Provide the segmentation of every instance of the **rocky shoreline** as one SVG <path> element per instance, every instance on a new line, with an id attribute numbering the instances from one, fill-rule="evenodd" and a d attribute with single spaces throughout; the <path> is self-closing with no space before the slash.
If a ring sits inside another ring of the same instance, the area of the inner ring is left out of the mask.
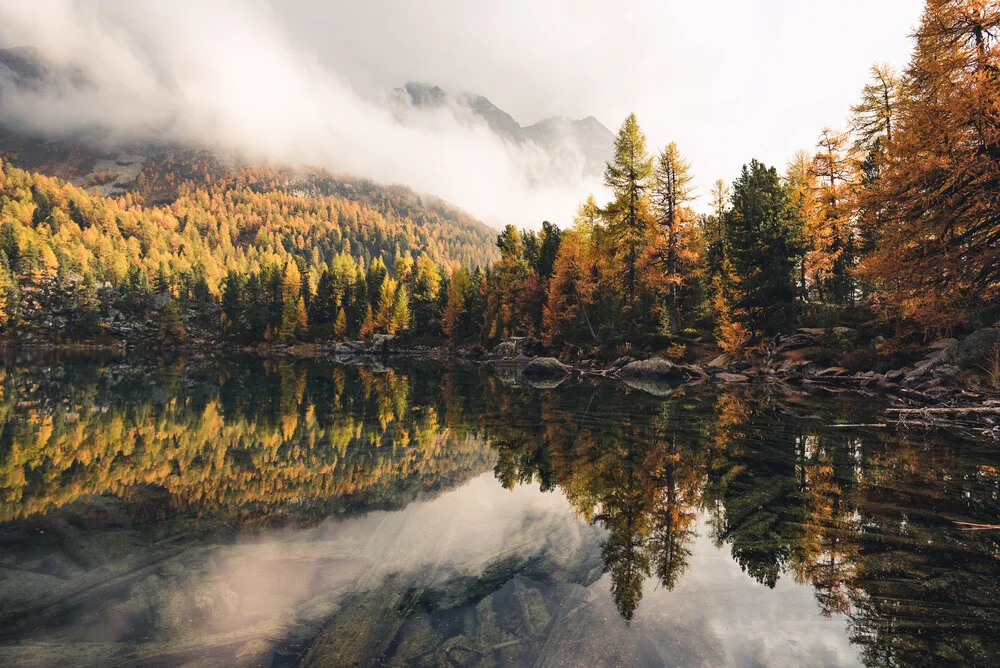
<path id="1" fill-rule="evenodd" d="M 829 336 L 853 337 L 854 331 L 843 327 L 829 330 L 802 328 L 793 335 L 777 338 L 758 360 L 738 361 L 721 354 L 708 361 L 679 363 L 654 354 L 643 359 L 623 354 L 609 363 L 594 358 L 565 361 L 552 357 L 541 342 L 531 337 L 511 337 L 486 352 L 477 346 L 457 347 L 406 346 L 397 336 L 377 335 L 369 340 L 322 344 L 244 346 L 201 339 L 159 348 L 162 352 L 174 355 L 248 354 L 330 359 L 347 363 L 371 363 L 379 367 L 392 358 L 402 358 L 487 365 L 506 382 L 524 382 L 540 389 L 552 389 L 572 376 L 616 379 L 634 389 L 666 398 L 682 388 L 702 387 L 714 390 L 722 386 L 766 386 L 778 392 L 832 395 L 848 392 L 886 398 L 901 420 L 935 426 L 959 425 L 1000 435 L 1000 328 L 983 328 L 962 339 L 943 339 L 930 344 L 915 362 L 882 372 L 874 370 L 856 371 L 804 359 L 799 351 L 822 346 Z M 55 343 L 36 340 L 0 342 L 0 348 L 91 351 L 114 351 L 157 350 L 125 339 L 101 343 Z"/>

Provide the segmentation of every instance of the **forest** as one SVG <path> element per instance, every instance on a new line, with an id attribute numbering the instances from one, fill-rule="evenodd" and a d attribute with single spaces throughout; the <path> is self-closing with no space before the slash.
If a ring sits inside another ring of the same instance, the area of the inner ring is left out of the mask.
<path id="1" fill-rule="evenodd" d="M 586 199 L 566 230 L 546 221 L 537 231 L 504 227 L 492 249 L 480 227 L 462 218 L 441 225 L 441 214 L 400 197 L 360 200 L 324 174 L 301 177 L 276 169 L 254 169 L 180 185 L 175 201 L 147 206 L 140 195 L 106 197 L 3 163 L 0 179 L 0 324 L 7 339 L 47 327 L 68 341 L 105 337 L 108 319 L 152 323 L 160 341 L 177 342 L 198 322 L 202 339 L 276 343 L 334 341 L 386 334 L 425 344 L 491 345 L 509 336 L 536 336 L 556 355 L 619 351 L 628 345 L 662 348 L 681 358 L 690 339 L 714 341 L 736 360 L 763 354 L 775 337 L 802 327 L 856 326 L 887 347 L 993 324 L 998 318 L 997 285 L 1000 269 L 1000 4 L 975 0 L 928 0 L 905 71 L 875 64 L 844 129 L 822 128 L 813 149 L 795 154 L 782 169 L 750 159 L 733 183 L 715 182 L 708 213 L 696 214 L 692 171 L 677 143 L 651 148 L 634 114 L 624 120 L 603 179 L 611 200 Z M 38 308 L 64 316 L 54 326 L 37 317 Z"/>

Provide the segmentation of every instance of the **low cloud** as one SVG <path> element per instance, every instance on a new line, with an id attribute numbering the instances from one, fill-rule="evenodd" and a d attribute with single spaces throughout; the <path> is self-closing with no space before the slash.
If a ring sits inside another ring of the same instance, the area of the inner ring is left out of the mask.
<path id="1" fill-rule="evenodd" d="M 156 140 L 198 145 L 259 160 L 316 166 L 388 183 L 400 183 L 442 197 L 494 225 L 537 226 L 543 218 L 567 224 L 575 204 L 600 185 L 583 177 L 582 161 L 562 151 L 557 158 L 535 146 L 504 142 L 463 106 L 451 104 L 429 110 L 400 107 L 400 100 L 390 92 L 362 95 L 337 72 L 319 62 L 282 30 L 271 6 L 258 1 L 220 0 L 209 3 L 181 0 L 168 3 L 100 2 L 61 0 L 27 3 L 16 0 L 0 0 L 0 46 L 33 47 L 46 62 L 55 63 L 57 85 L 13 88 L 6 84 L 0 100 L 0 122 L 49 136 L 84 135 L 106 142 Z"/>

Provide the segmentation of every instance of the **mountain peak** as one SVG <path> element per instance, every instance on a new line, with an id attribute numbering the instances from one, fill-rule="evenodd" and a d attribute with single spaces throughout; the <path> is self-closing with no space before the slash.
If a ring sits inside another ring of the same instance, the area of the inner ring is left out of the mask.
<path id="1" fill-rule="evenodd" d="M 577 153 L 584 159 L 583 171 L 586 176 L 599 176 L 613 153 L 614 134 L 592 115 L 579 120 L 573 120 L 566 116 L 560 115 L 549 117 L 524 127 L 510 115 L 484 96 L 467 92 L 452 94 L 436 85 L 419 82 L 407 82 L 399 91 L 408 99 L 409 103 L 418 108 L 434 108 L 451 104 L 466 108 L 483 121 L 498 136 L 505 140 L 519 144 L 533 143 L 554 156 L 564 156 L 568 153 Z"/>

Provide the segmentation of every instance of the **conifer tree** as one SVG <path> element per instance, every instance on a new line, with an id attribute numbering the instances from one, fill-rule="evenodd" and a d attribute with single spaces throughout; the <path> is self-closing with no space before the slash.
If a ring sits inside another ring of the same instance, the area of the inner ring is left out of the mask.
<path id="1" fill-rule="evenodd" d="M 741 174 L 732 187 L 731 206 L 726 215 L 727 240 L 725 257 L 732 267 L 733 279 L 727 287 L 726 301 L 730 307 L 733 321 L 743 326 L 751 346 L 763 343 L 766 337 L 779 333 L 788 332 L 794 328 L 796 295 L 795 272 L 801 247 L 801 231 L 787 193 L 775 169 L 754 160 L 743 168 Z"/>
<path id="2" fill-rule="evenodd" d="M 615 259 L 621 263 L 621 278 L 624 290 L 624 306 L 629 328 L 634 327 L 636 301 L 638 296 L 639 270 L 639 261 L 648 240 L 651 221 L 648 196 L 653 169 L 652 159 L 647 153 L 645 136 L 639 127 L 635 114 L 630 114 L 620 128 L 616 138 L 613 158 L 606 166 L 604 181 L 614 197 L 605 209 L 608 220 L 609 233 L 614 242 Z"/>
<path id="3" fill-rule="evenodd" d="M 656 158 L 652 193 L 652 206 L 656 223 L 651 250 L 656 282 L 665 289 L 667 296 L 666 307 L 670 331 L 676 333 L 680 327 L 680 295 L 683 284 L 690 282 L 699 260 L 693 212 L 689 208 L 694 198 L 690 165 L 681 155 L 675 142 L 671 142 Z"/>
<path id="4" fill-rule="evenodd" d="M 870 234 L 877 249 L 866 257 L 860 273 L 876 287 L 876 300 L 890 313 L 903 321 L 911 320 L 929 332 L 947 330 L 963 320 L 974 305 L 986 305 L 996 299 L 1000 270 L 1000 117 L 1000 4 L 994 0 L 928 0 L 920 25 L 915 34 L 916 48 L 904 76 L 903 90 L 892 125 L 892 135 L 877 180 L 866 188 L 860 202 L 879 224 Z"/>

